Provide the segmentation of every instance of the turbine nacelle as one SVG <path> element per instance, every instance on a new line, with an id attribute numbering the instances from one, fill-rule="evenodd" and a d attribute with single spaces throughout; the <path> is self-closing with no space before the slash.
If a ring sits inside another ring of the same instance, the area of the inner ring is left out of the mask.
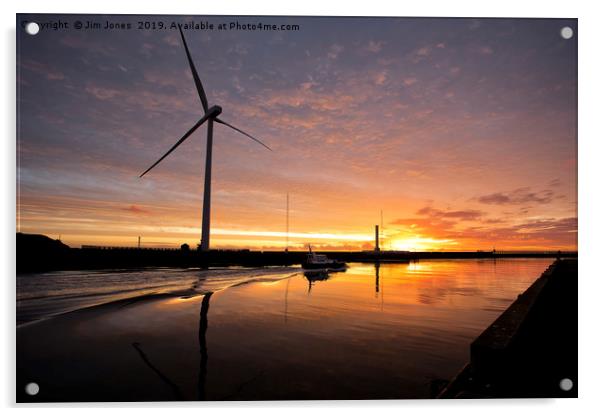
<path id="1" fill-rule="evenodd" d="M 208 115 L 212 118 L 214 118 L 221 114 L 222 112 L 222 107 L 218 105 L 214 105 L 207 110 L 206 115 Z"/>

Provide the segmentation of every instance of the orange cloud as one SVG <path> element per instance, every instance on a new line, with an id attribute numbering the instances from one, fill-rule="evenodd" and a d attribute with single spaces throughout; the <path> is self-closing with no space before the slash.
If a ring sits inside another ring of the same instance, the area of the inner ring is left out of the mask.
<path id="1" fill-rule="evenodd" d="M 130 205 L 129 207 L 123 208 L 122 209 L 129 212 L 139 215 L 146 215 L 151 214 L 151 211 L 148 210 L 140 207 L 136 205 Z"/>

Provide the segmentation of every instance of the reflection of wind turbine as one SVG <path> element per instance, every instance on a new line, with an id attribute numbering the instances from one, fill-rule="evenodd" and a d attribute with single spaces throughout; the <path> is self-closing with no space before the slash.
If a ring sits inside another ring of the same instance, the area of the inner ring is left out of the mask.
<path id="1" fill-rule="evenodd" d="M 139 176 L 142 177 L 164 159 L 182 143 L 197 129 L 208 120 L 207 129 L 207 143 L 204 186 L 204 191 L 202 221 L 201 250 L 205 251 L 209 250 L 210 210 L 211 178 L 212 155 L 213 125 L 214 121 L 229 127 L 255 141 L 269 150 L 272 150 L 269 147 L 256 138 L 232 125 L 218 118 L 222 111 L 221 107 L 217 105 L 209 107 L 208 100 L 190 54 L 190 53 L 180 25 L 179 29 L 197 91 L 205 114 L 190 128 L 178 142 L 167 151 L 164 155 Z"/>
<path id="2" fill-rule="evenodd" d="M 198 396 L 199 400 L 206 400 L 206 385 L 207 365 L 208 359 L 206 335 L 208 324 L 208 319 L 207 319 L 209 308 L 209 303 L 213 292 L 209 292 L 205 294 L 201 303 L 199 326 L 199 331 L 200 361 L 198 388 Z"/>

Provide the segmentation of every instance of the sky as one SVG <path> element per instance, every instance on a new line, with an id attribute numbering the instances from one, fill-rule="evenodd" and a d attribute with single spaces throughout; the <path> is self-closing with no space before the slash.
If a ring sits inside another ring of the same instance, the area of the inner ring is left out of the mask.
<path id="1" fill-rule="evenodd" d="M 183 31 L 210 102 L 223 107 L 222 119 L 263 140 L 272 152 L 220 124 L 214 127 L 211 228 L 211 248 L 283 249 L 286 244 L 286 193 L 289 197 L 289 247 L 302 250 L 309 244 L 319 249 L 344 250 L 372 249 L 374 242 L 374 225 L 382 223 L 381 247 L 393 250 L 575 250 L 577 246 L 577 20 L 541 19 L 475 19 L 182 16 L 18 15 L 18 22 L 37 21 L 43 28 L 36 37 L 17 30 L 17 231 L 44 234 L 70 245 L 136 246 L 139 235 L 144 247 L 179 247 L 183 242 L 195 247 L 200 237 L 206 138 L 205 125 L 142 179 L 138 176 L 162 155 L 204 114 L 177 29 L 169 29 L 171 23 L 212 22 L 214 30 L 188 29 Z M 298 25 L 298 30 L 216 30 L 219 23 Z M 74 29 L 75 21 L 130 23 L 131 29 Z M 139 21 L 165 24 L 163 29 L 138 30 Z M 562 27 L 571 26 L 576 36 L 567 40 L 559 35 Z M 52 24 L 60 21 L 70 26 L 54 30 Z"/>

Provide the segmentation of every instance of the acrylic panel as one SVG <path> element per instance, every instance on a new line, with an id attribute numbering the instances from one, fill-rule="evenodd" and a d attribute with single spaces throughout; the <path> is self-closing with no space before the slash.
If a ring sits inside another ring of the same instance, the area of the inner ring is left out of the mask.
<path id="1" fill-rule="evenodd" d="M 564 19 L 18 14 L 17 19 L 17 155 L 16 398 L 20 402 L 423 399 L 555 397 L 577 397 L 577 19 Z"/>

